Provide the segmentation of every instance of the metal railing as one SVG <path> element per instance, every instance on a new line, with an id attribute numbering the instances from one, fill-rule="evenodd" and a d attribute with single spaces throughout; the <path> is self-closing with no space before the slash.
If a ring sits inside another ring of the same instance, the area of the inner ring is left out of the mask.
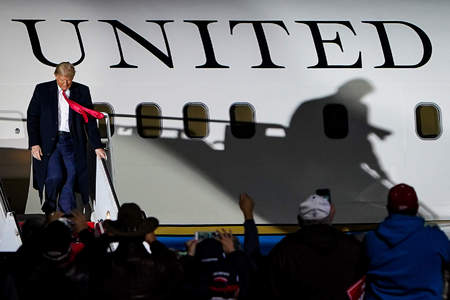
<path id="1" fill-rule="evenodd" d="M 114 168 L 113 164 L 112 155 L 111 132 L 110 127 L 110 119 L 108 113 L 103 113 L 105 116 L 106 133 L 107 135 L 102 142 L 106 143 L 106 149 L 108 160 L 96 158 L 95 195 L 95 199 L 93 205 L 93 212 L 91 216 L 91 221 L 98 222 L 107 219 L 116 219 L 118 211 L 120 205 L 115 191 L 113 179 Z"/>
<path id="2" fill-rule="evenodd" d="M 2 215 L 2 217 L 6 217 L 7 212 L 10 212 L 11 210 L 9 203 L 7 200 L 6 195 L 4 191 L 3 184 L 0 178 L 0 212 Z"/>
<path id="3" fill-rule="evenodd" d="M 0 179 L 0 252 L 15 252 L 22 244 L 22 240 L 21 235 L 17 221 L 14 213 L 11 209 L 4 189 Z"/>

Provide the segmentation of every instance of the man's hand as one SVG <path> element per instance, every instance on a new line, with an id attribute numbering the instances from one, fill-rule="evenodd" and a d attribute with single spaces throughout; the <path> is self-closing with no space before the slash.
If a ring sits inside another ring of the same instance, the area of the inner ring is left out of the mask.
<path id="1" fill-rule="evenodd" d="M 218 237 L 217 239 L 221 242 L 223 249 L 226 254 L 229 254 L 235 251 L 236 250 L 234 244 L 233 236 L 231 230 L 227 232 L 225 229 L 220 230 L 222 231 L 217 231 L 218 235 Z"/>
<path id="2" fill-rule="evenodd" d="M 254 202 L 252 198 L 247 194 L 246 193 L 242 193 L 241 195 L 240 193 L 240 199 L 239 204 L 240 208 L 244 215 L 245 220 L 252 220 L 253 218 Z"/>
<path id="3" fill-rule="evenodd" d="M 64 213 L 60 211 L 57 211 L 50 213 L 47 218 L 47 222 L 50 223 L 57 220 L 62 217 L 63 217 Z"/>
<path id="4" fill-rule="evenodd" d="M 82 213 L 77 210 L 74 210 L 71 212 L 73 216 L 71 219 L 73 223 L 73 230 L 78 233 L 82 231 L 83 230 L 88 228 L 87 221 L 85 217 Z"/>
<path id="5" fill-rule="evenodd" d="M 191 240 L 190 240 L 185 243 L 187 251 L 187 254 L 190 256 L 195 256 L 196 246 L 198 242 L 198 240 L 193 239 Z"/>
<path id="6" fill-rule="evenodd" d="M 98 157 L 102 159 L 102 158 L 106 160 L 107 158 L 107 156 L 105 150 L 102 148 L 99 148 L 95 149 L 95 152 L 97 156 Z"/>
<path id="7" fill-rule="evenodd" d="M 41 156 L 43 156 L 43 155 L 40 145 L 33 145 L 31 149 L 31 153 L 34 158 L 38 160 L 41 160 Z"/>

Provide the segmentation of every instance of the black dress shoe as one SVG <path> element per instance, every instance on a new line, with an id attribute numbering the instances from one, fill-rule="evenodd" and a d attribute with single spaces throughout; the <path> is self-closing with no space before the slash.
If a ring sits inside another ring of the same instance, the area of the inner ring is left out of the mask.
<path id="1" fill-rule="evenodd" d="M 55 206 L 51 204 L 47 199 L 43 204 L 41 208 L 43 212 L 44 212 L 46 216 L 50 215 L 52 212 L 56 211 Z"/>

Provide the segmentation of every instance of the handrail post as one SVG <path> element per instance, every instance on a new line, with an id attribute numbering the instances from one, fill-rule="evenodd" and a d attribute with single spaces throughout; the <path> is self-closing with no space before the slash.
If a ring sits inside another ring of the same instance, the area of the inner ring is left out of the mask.
<path id="1" fill-rule="evenodd" d="M 109 114 L 105 112 L 101 112 L 104 116 L 105 120 L 106 132 L 106 149 L 105 149 L 109 154 L 109 158 L 110 160 L 109 165 L 111 169 L 110 172 L 111 178 L 114 183 L 115 171 L 115 170 L 113 162 L 113 153 L 111 139 L 111 127 L 110 129 L 111 120 Z M 97 118 L 97 125 L 99 128 L 99 121 Z"/>

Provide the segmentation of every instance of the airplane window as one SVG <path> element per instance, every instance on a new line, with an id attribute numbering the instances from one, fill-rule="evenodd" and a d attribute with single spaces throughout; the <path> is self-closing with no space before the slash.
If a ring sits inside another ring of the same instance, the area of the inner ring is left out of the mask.
<path id="1" fill-rule="evenodd" d="M 256 128 L 255 123 L 255 111 L 252 105 L 248 103 L 236 103 L 231 106 L 230 109 L 231 133 L 237 138 L 250 138 L 254 136 Z"/>
<path id="2" fill-rule="evenodd" d="M 430 104 L 419 104 L 416 108 L 416 129 L 417 133 L 421 138 L 426 139 L 434 139 L 439 137 L 441 133 L 441 127 L 440 112 L 438 107 L 434 104 L 428 103 Z"/>
<path id="3" fill-rule="evenodd" d="M 208 136 L 208 113 L 207 108 L 204 104 L 200 103 L 189 103 L 184 106 L 183 110 L 184 126 L 184 130 L 186 135 L 191 138 L 202 138 Z"/>
<path id="4" fill-rule="evenodd" d="M 327 104 L 323 110 L 323 118 L 325 135 L 332 139 L 340 139 L 345 138 L 348 134 L 348 115 L 347 110 L 345 106 L 341 104 Z"/>
<path id="5" fill-rule="evenodd" d="M 93 105 L 94 109 L 101 112 L 108 113 L 109 115 L 114 114 L 114 110 L 112 106 L 108 103 L 104 102 L 96 102 L 98 103 L 93 103 Z M 107 136 L 106 127 L 106 123 L 105 119 L 98 120 L 100 137 L 102 138 L 106 138 Z M 110 126 L 111 136 L 113 136 L 114 132 L 114 117 L 110 117 Z"/>
<path id="6" fill-rule="evenodd" d="M 154 103 L 143 103 L 138 105 L 136 109 L 136 114 L 137 130 L 139 135 L 144 138 L 157 138 L 161 135 L 162 127 L 161 111 L 158 105 Z"/>

